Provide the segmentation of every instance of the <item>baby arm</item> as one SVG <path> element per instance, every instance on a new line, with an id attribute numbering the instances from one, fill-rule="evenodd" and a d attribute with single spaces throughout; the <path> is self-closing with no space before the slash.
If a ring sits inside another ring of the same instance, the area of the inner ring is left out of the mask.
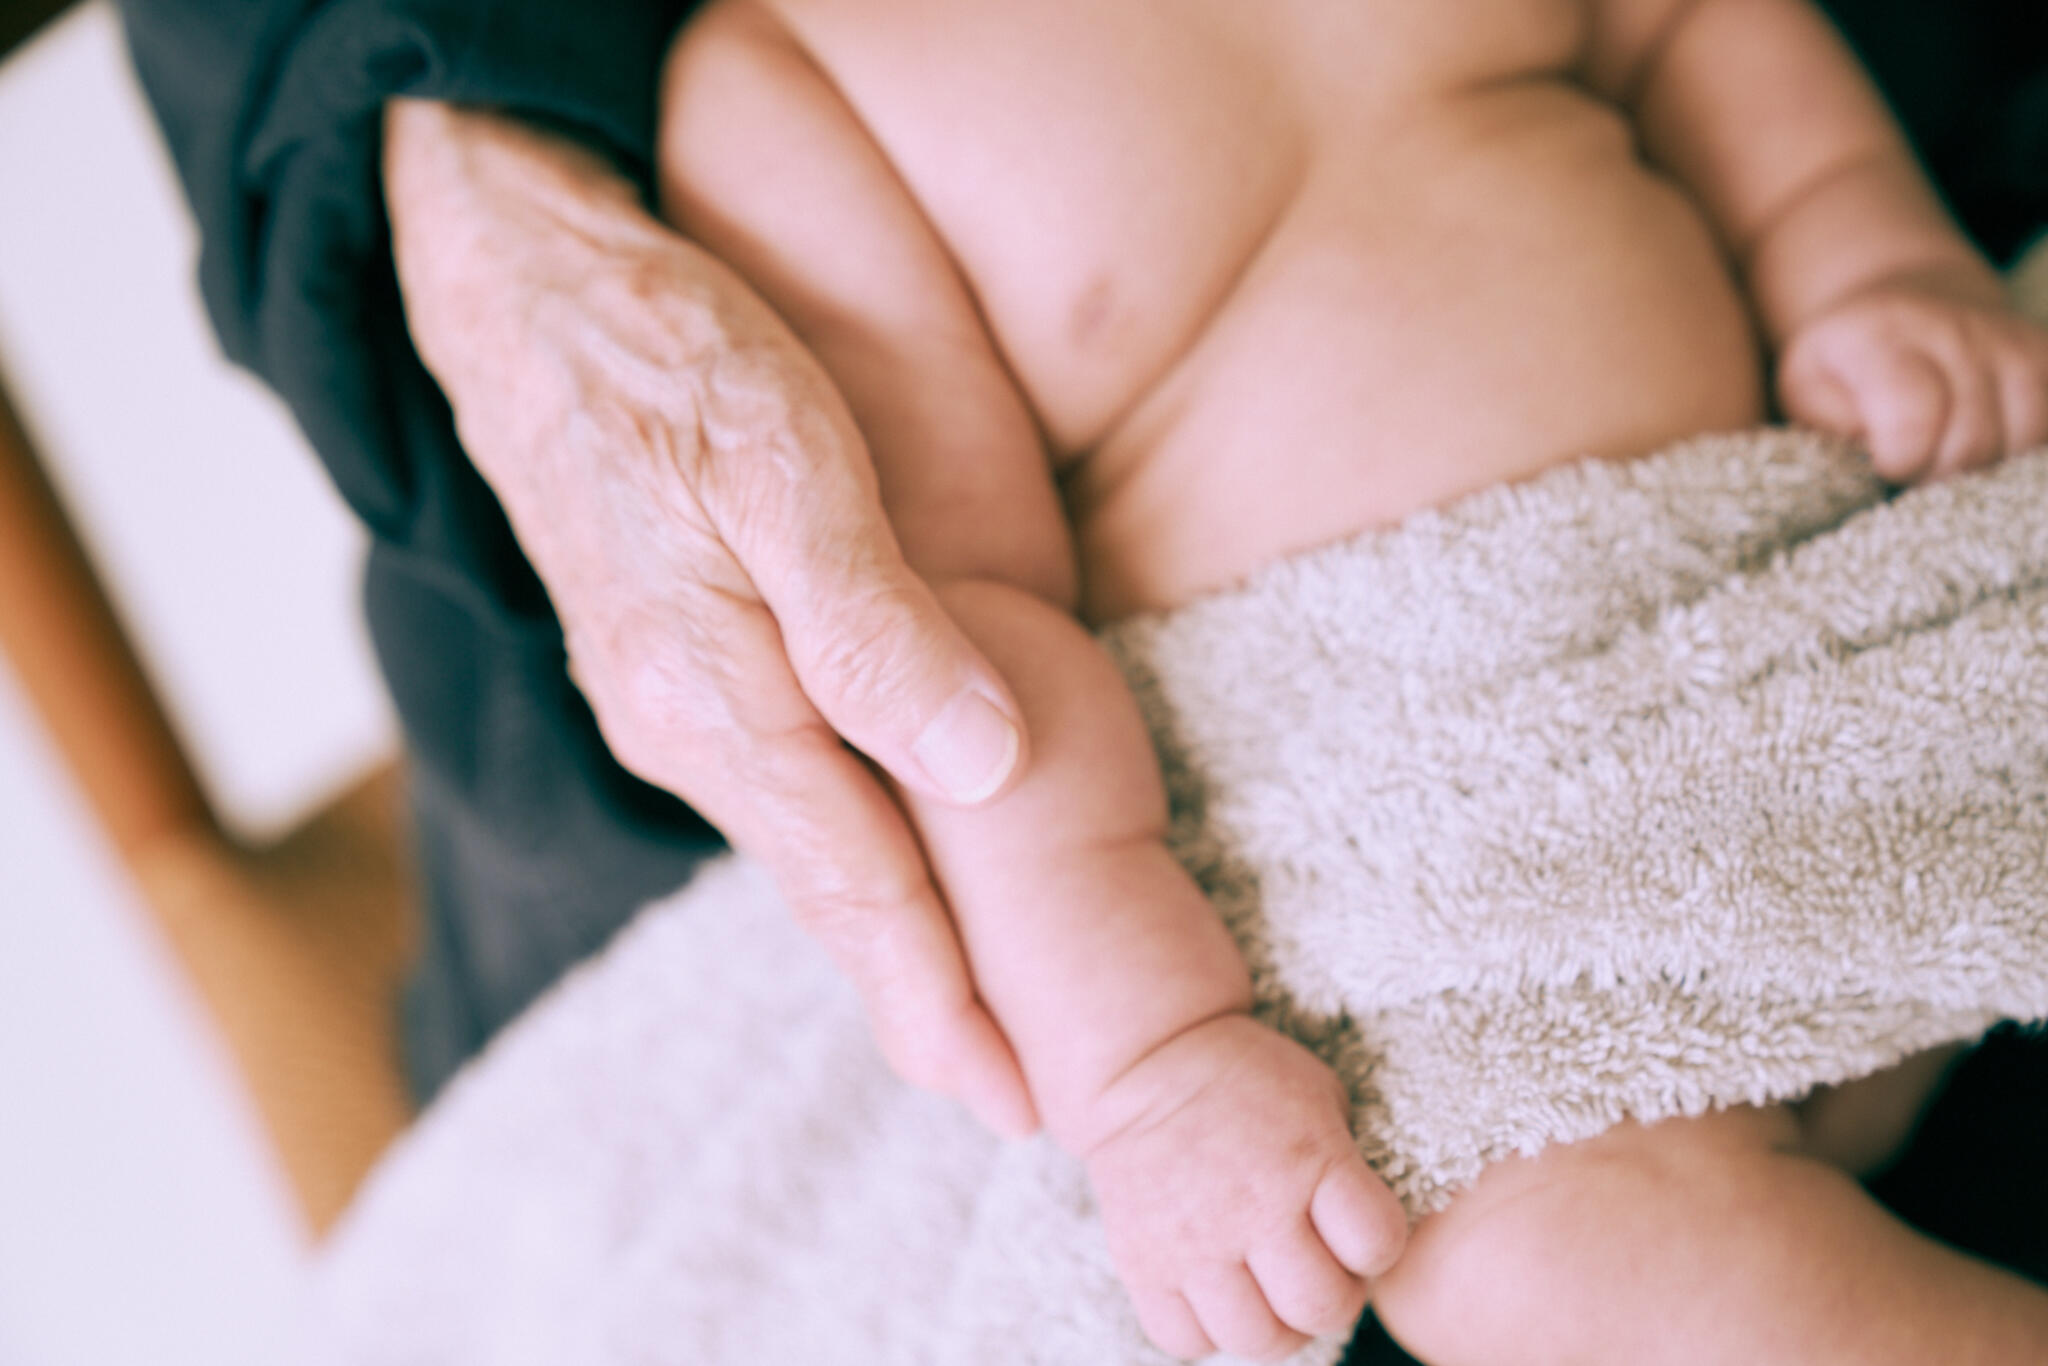
<path id="1" fill-rule="evenodd" d="M 1166 804 L 1149 739 L 1122 678 L 1100 647 L 1064 612 L 998 581 L 960 579 L 941 589 L 942 601 L 1011 684 L 1037 746 L 1024 779 L 992 805 L 969 811 L 911 802 L 941 886 L 947 889 L 987 1005 L 1009 1033 L 1051 1136 L 1088 1163 L 1116 1264 L 1147 1332 L 1167 1351 L 1194 1357 L 1220 1346 L 1249 1356 L 1272 1356 L 1299 1343 L 1293 1332 L 1341 1332 L 1363 1307 L 1364 1277 L 1385 1269 L 1403 1234 L 1399 1209 L 1356 1154 L 1341 1084 L 1313 1055 L 1249 1018 L 1249 981 L 1236 947 L 1207 901 L 1163 846 Z"/>
<path id="2" fill-rule="evenodd" d="M 1293 1332 L 1341 1332 L 1363 1307 L 1364 1277 L 1385 1270 L 1403 1237 L 1401 1211 L 1356 1154 L 1342 1085 L 1313 1055 L 1249 1018 L 1250 984 L 1233 940 L 1163 843 L 1166 804 L 1150 742 L 1121 675 L 1069 615 L 1000 583 L 960 580 L 940 593 L 955 617 L 1012 685 L 1037 746 L 1029 773 L 994 805 L 969 811 L 912 803 L 941 885 L 948 890 L 988 1005 L 1010 1034 L 1052 1137 L 1087 1161 L 1116 1263 L 1147 1331 L 1165 1350 L 1191 1357 L 1220 1346 L 1247 1356 L 1270 1356 L 1298 1344 Z"/>
<path id="3" fill-rule="evenodd" d="M 1828 21 L 1806 0 L 1597 0 L 1598 26 L 1587 72 L 1593 84 L 1632 109 L 1647 153 L 1684 181 L 1708 210 L 1745 282 L 1775 354 L 1780 405 L 1796 421 L 1863 439 L 1880 473 L 1899 482 L 1962 470 L 2048 441 L 2048 334 L 2010 309 L 2000 279 L 1951 223 L 1878 95 Z"/>
<path id="4" fill-rule="evenodd" d="M 1012 687 L 1036 749 L 1023 777 L 972 810 L 941 806 L 899 789 L 955 916 L 981 997 L 1008 1036 L 1038 1111 L 1055 1140 L 1087 1161 L 1117 1263 L 1147 1331 L 1169 1352 L 1275 1355 L 1311 1332 L 1346 1328 L 1406 1233 L 1399 1206 L 1356 1154 L 1341 1084 L 1312 1054 L 1251 1020 L 1248 973 L 1218 916 L 1164 848 L 1165 801 L 1152 749 L 1133 700 L 1110 659 L 1071 615 L 1078 593 L 1069 534 L 1038 428 L 941 236 L 842 98 L 778 21 L 754 5 L 712 7 L 680 42 L 665 79 L 659 160 L 663 207 L 686 231 L 742 273 L 781 313 L 836 381 L 870 447 L 882 499 L 906 556 Z M 990 1060 L 966 1058 L 916 1079 L 974 1101 L 985 1119 L 1005 1111 L 986 1094 Z"/>

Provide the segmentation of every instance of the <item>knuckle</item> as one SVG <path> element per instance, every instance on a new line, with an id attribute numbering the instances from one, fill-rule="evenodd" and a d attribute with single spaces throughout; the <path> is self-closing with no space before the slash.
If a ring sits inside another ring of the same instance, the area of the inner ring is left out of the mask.
<path id="1" fill-rule="evenodd" d="M 781 511 L 811 495 L 820 484 L 847 467 L 851 422 L 829 382 L 778 340 L 744 339 L 704 360 L 699 373 L 691 415 L 703 455 L 706 483 L 737 513 Z"/>
<path id="2" fill-rule="evenodd" d="M 728 719 L 722 725 L 716 690 L 706 690 L 703 679 L 685 655 L 657 649 L 628 647 L 611 654 L 605 664 L 606 681 L 594 689 L 593 709 L 606 744 L 622 765 L 642 780 L 673 789 L 687 774 L 716 756 L 728 768 L 739 735 Z"/>
<path id="3" fill-rule="evenodd" d="M 672 603 L 612 632 L 609 647 L 595 654 L 605 674 L 599 720 L 620 758 L 669 769 L 714 769 L 765 794 L 804 786 L 811 773 L 775 759 L 789 748 L 785 734 L 774 731 L 769 723 L 787 724 L 785 699 L 775 677 L 779 665 L 760 651 L 759 609 L 751 613 L 700 583 L 678 587 Z"/>
<path id="4" fill-rule="evenodd" d="M 673 656 L 650 653 L 623 663 L 618 683 L 619 715 L 606 732 L 618 731 L 614 747 L 621 761 L 644 778 L 674 772 L 680 761 L 697 749 L 702 728 L 690 679 Z"/>
<path id="5" fill-rule="evenodd" d="M 665 737 L 686 729 L 689 707 L 685 699 L 687 683 L 673 658 L 662 653 L 640 653 L 621 663 L 619 693 L 626 723 L 635 733 L 651 737 Z"/>
<path id="6" fill-rule="evenodd" d="M 810 923 L 824 929 L 843 929 L 866 936 L 913 901 L 913 886 L 892 860 L 861 859 L 858 863 L 828 855 L 833 851 L 823 822 L 807 810 L 791 810 L 787 815 L 785 851 L 797 883 L 796 895 L 802 903 L 799 913 Z M 795 740 L 787 738 L 768 748 L 786 764 L 792 760 Z"/>
<path id="7" fill-rule="evenodd" d="M 804 840 L 809 849 L 794 856 L 797 887 L 792 893 L 792 913 L 803 927 L 850 967 L 864 991 L 888 1008 L 892 1018 L 904 1014 L 914 998 L 909 993 L 911 965 L 896 960 L 897 928 L 903 916 L 913 914 L 922 892 L 900 870 L 863 871 L 858 877 L 833 858 L 819 855 L 819 842 Z"/>
<path id="8" fill-rule="evenodd" d="M 819 886 L 820 880 L 814 865 L 828 860 L 820 854 L 798 854 L 797 886 L 790 894 L 791 914 L 806 934 L 826 947 L 854 979 L 863 995 L 874 996 L 875 976 L 869 948 L 876 938 L 872 913 L 860 898 Z M 789 859 L 786 842 L 779 854 L 786 863 Z"/>
<path id="9" fill-rule="evenodd" d="M 797 424 L 799 409 L 790 390 L 787 361 L 776 349 L 758 341 L 735 340 L 708 356 L 702 367 L 698 420 L 713 450 L 757 450 L 786 440 Z M 792 458 L 803 458 L 799 452 L 791 452 Z"/>
<path id="10" fill-rule="evenodd" d="M 919 664 L 918 637 L 911 627 L 915 610 L 905 589 L 886 587 L 871 590 L 861 600 L 846 605 L 799 644 L 803 657 L 797 664 L 809 688 L 835 697 L 841 704 L 887 714 L 907 692 Z"/>

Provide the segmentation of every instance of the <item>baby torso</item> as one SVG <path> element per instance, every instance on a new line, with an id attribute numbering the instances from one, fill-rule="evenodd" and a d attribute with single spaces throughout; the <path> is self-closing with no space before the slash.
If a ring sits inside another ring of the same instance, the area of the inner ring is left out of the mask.
<path id="1" fill-rule="evenodd" d="M 1763 412 L 1760 357 L 1743 301 L 1699 208 L 1641 158 L 1627 117 L 1577 79 L 1590 36 L 1585 0 L 775 0 L 769 6 L 844 96 L 950 252 L 1049 444 L 1077 539 L 1085 616 L 1098 620 L 1177 602 L 1237 578 L 1259 563 L 1569 459 L 1642 453 L 1682 434 L 1749 424 Z"/>

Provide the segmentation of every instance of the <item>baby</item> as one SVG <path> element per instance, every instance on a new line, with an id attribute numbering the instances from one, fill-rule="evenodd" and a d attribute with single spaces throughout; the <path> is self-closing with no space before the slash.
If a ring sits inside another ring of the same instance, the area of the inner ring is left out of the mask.
<path id="1" fill-rule="evenodd" d="M 1805 0 L 861 0 L 722 0 L 695 20 L 668 62 L 659 172 L 664 211 L 761 291 L 826 366 L 866 438 L 903 552 L 1012 686 L 1037 748 L 1021 780 L 968 811 L 901 794 L 951 904 L 983 999 L 1007 1035 L 1031 1094 L 1007 1094 L 1000 1044 L 942 1081 L 1003 1128 L 1042 1122 L 1090 1170 L 1116 1262 L 1146 1332 L 1169 1353 L 1274 1356 L 1353 1320 L 1369 1288 L 1396 1337 L 1431 1362 L 2048 1360 L 2048 1296 L 1906 1232 L 1830 1165 L 1846 1115 L 1855 1141 L 1882 1150 L 1932 1082 L 1926 1063 L 1812 1112 L 1749 1107 L 1610 1134 L 1498 1168 L 1415 1231 L 1356 1152 L 1342 1086 L 1311 1053 L 1250 1019 L 1248 976 L 1228 932 L 1164 846 L 1165 804 L 1151 743 L 1122 678 L 1083 625 L 1180 604 L 1273 560 L 1580 456 L 1621 458 L 1767 417 L 1766 356 L 1776 357 L 1776 405 L 1794 420 L 1859 437 L 1890 479 L 1939 477 L 2048 440 L 2048 336 L 2006 310 L 2000 282 L 1952 228 L 1843 44 Z"/>

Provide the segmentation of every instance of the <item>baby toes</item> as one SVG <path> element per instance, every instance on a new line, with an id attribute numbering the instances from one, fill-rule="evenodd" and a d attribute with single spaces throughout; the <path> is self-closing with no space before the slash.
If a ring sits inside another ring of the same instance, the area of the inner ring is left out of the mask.
<path id="1" fill-rule="evenodd" d="M 1405 1212 L 1389 1188 L 1355 1154 L 1333 1163 L 1311 1198 L 1309 1214 L 1314 1230 L 1337 1261 L 1353 1274 L 1370 1277 L 1384 1273 L 1398 1260 L 1406 1244 L 1408 1226 Z"/>
<path id="2" fill-rule="evenodd" d="M 1309 1338 L 1282 1323 L 1267 1302 L 1250 1270 L 1242 1263 L 1207 1266 L 1189 1278 L 1187 1298 L 1209 1339 L 1222 1351 L 1254 1361 L 1277 1362 L 1306 1343 Z"/>
<path id="3" fill-rule="evenodd" d="M 1270 1307 L 1287 1326 L 1311 1335 L 1328 1336 L 1348 1332 L 1363 1311 L 1369 1290 L 1365 1281 L 1340 1266 L 1305 1217 L 1283 1235 L 1254 1249 L 1246 1263 Z"/>

